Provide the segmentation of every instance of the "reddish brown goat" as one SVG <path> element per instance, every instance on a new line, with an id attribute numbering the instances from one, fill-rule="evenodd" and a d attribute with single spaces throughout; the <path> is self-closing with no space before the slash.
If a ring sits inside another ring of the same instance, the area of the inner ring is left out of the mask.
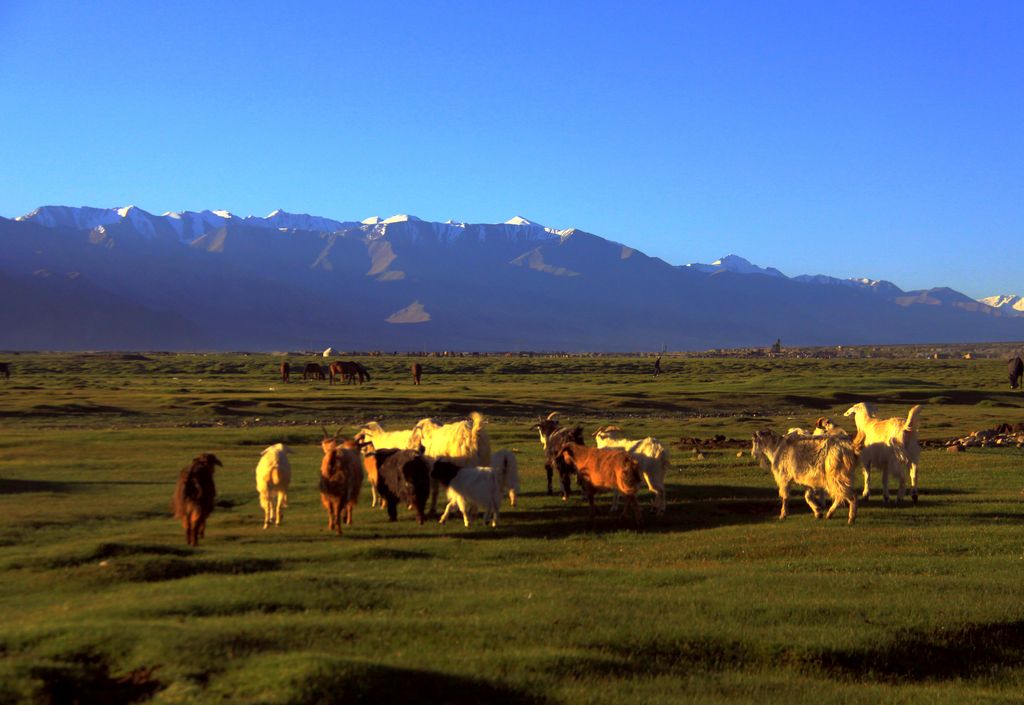
<path id="1" fill-rule="evenodd" d="M 324 454 L 321 467 L 319 486 L 322 504 L 328 513 L 328 529 L 341 534 L 342 518 L 347 525 L 352 525 L 352 512 L 357 502 L 363 479 L 363 470 L 357 443 L 352 440 L 338 441 L 336 437 L 325 436 L 321 443 Z"/>
<path id="2" fill-rule="evenodd" d="M 636 495 L 641 482 L 641 474 L 638 460 L 622 449 L 593 449 L 577 443 L 566 443 L 561 450 L 556 461 L 575 470 L 584 494 L 590 506 L 592 519 L 596 511 L 594 496 L 596 492 L 617 491 L 626 497 L 623 517 L 632 508 L 635 523 L 639 528 L 642 524 L 642 515 Z"/>
<path id="3" fill-rule="evenodd" d="M 174 516 L 181 519 L 188 545 L 197 546 L 199 538 L 204 538 L 206 520 L 214 508 L 216 491 L 213 479 L 214 467 L 223 465 L 214 454 L 202 453 L 180 472 L 171 505 Z"/>

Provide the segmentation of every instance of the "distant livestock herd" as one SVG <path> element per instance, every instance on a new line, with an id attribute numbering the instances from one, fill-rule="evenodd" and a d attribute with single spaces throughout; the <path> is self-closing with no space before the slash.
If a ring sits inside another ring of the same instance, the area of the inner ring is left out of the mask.
<path id="1" fill-rule="evenodd" d="M 341 535 L 344 526 L 352 525 L 362 486 L 367 481 L 372 492 L 371 505 L 386 511 L 389 521 L 396 521 L 399 505 L 408 507 L 422 526 L 427 515 L 436 515 L 439 487 L 445 487 L 446 503 L 438 521 L 443 524 L 456 511 L 468 528 L 481 512 L 485 523 L 495 527 L 505 495 L 514 508 L 521 493 L 516 455 L 510 450 L 492 451 L 483 415 L 473 411 L 467 419 L 445 424 L 426 417 L 407 430 L 386 430 L 377 422 L 368 422 L 350 439 L 323 429 L 319 490 L 329 530 Z M 812 431 L 793 427 L 783 434 L 764 429 L 753 434 L 750 454 L 771 471 L 781 502 L 780 520 L 786 517 L 790 486 L 805 486 L 805 499 L 816 518 L 829 518 L 845 503 L 848 507 L 848 523 L 855 522 L 858 502 L 869 499 L 870 472 L 876 468 L 882 472 L 884 500 L 888 504 L 890 475 L 898 481 L 898 501 L 902 502 L 908 483 L 912 500 L 917 503 L 920 448 L 918 437 L 919 405 L 911 408 L 906 418 L 877 419 L 868 404 L 858 402 L 843 414 L 853 417 L 858 432 L 852 437 L 827 418 L 819 418 Z M 534 425 L 544 452 L 548 494 L 554 494 L 553 479 L 558 475 L 563 501 L 572 494 L 573 477 L 594 518 L 596 493 L 613 493 L 612 511 L 616 511 L 621 496 L 626 502 L 621 516 L 631 516 L 637 529 L 645 523 L 637 495 L 645 486 L 652 494 L 651 511 L 660 516 L 667 510 L 665 480 L 670 464 L 668 450 L 655 438 L 629 439 L 618 426 L 603 426 L 593 433 L 597 447 L 587 447 L 582 426 L 562 426 L 555 411 Z M 203 537 L 206 521 L 215 504 L 214 467 L 222 464 L 214 454 L 203 453 L 181 471 L 172 502 L 173 512 L 182 522 L 188 544 L 194 546 Z M 279 442 L 263 449 L 256 467 L 256 487 L 264 514 L 263 528 L 281 523 L 292 475 L 288 447 Z M 864 474 L 864 487 L 859 499 L 852 486 L 858 466 Z"/>

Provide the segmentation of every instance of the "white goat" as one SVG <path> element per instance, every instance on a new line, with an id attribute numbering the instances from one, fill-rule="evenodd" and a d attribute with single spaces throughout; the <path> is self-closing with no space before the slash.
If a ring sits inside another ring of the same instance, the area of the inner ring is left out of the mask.
<path id="1" fill-rule="evenodd" d="M 408 429 L 397 431 L 386 431 L 377 421 L 370 421 L 365 424 L 354 437 L 357 443 L 364 445 L 370 443 L 375 450 L 397 449 L 401 450 L 418 448 L 411 441 L 415 429 Z M 384 501 L 377 493 L 375 484 L 371 482 L 371 507 L 379 506 L 384 509 Z"/>
<path id="2" fill-rule="evenodd" d="M 781 436 L 769 430 L 763 430 L 753 434 L 751 453 L 761 463 L 768 461 L 777 486 L 781 504 L 780 520 L 786 518 L 790 484 L 794 482 L 806 486 L 805 499 L 817 519 L 822 516 L 822 509 L 816 502 L 816 490 L 823 489 L 833 498 L 833 503 L 825 514 L 827 520 L 845 500 L 849 505 L 848 523 L 854 524 L 857 510 L 857 499 L 852 487 L 852 475 L 857 463 L 857 457 L 851 443 L 842 437 L 830 435 L 818 436 Z"/>
<path id="3" fill-rule="evenodd" d="M 440 460 L 447 461 L 461 467 L 468 466 L 490 466 L 491 454 L 489 437 L 484 428 L 485 419 L 480 413 L 473 411 L 467 420 L 442 425 L 429 418 L 422 419 L 414 426 L 411 442 L 412 447 L 423 446 L 425 455 L 430 463 Z M 436 513 L 437 489 L 437 480 L 432 477 L 431 486 L 431 513 Z"/>
<path id="4" fill-rule="evenodd" d="M 859 451 L 858 459 L 863 471 L 864 481 L 864 488 L 861 500 L 868 501 L 870 473 L 873 468 L 880 468 L 882 473 L 883 499 L 884 504 L 889 504 L 889 478 L 890 474 L 894 475 L 898 482 L 898 489 L 897 502 L 902 504 L 905 494 L 905 489 L 907 481 L 907 466 L 903 461 L 904 457 L 898 454 L 894 446 L 888 443 L 878 442 L 866 445 L 858 450 L 857 446 L 864 437 L 859 434 L 854 445 L 855 449 Z"/>
<path id="5" fill-rule="evenodd" d="M 873 408 L 865 403 L 861 402 L 851 406 L 843 416 L 854 416 L 858 432 L 854 445 L 867 447 L 877 443 L 882 443 L 890 446 L 898 464 L 902 466 L 909 475 L 912 501 L 916 504 L 918 495 L 917 475 L 921 452 L 917 430 L 918 418 L 921 406 L 916 405 L 909 410 L 906 419 L 895 417 L 887 419 L 875 418 Z M 870 468 L 864 465 L 864 489 L 861 497 L 866 499 L 869 495 Z"/>
<path id="6" fill-rule="evenodd" d="M 442 524 L 446 522 L 451 511 L 457 507 L 463 516 L 464 525 L 468 528 L 478 509 L 484 512 L 484 522 L 496 526 L 501 499 L 502 478 L 491 467 L 459 467 L 453 463 L 443 460 L 435 462 L 430 476 L 447 487 L 448 504 L 438 522 Z"/>
<path id="7" fill-rule="evenodd" d="M 664 514 L 666 507 L 665 479 L 670 464 L 668 451 L 660 441 L 652 437 L 648 437 L 638 440 L 624 438 L 621 428 L 615 426 L 607 426 L 594 433 L 597 448 L 622 448 L 639 461 L 639 468 L 648 487 L 653 494 L 652 507 L 659 515 Z M 612 505 L 613 512 L 617 509 L 619 496 L 616 492 Z"/>
<path id="8" fill-rule="evenodd" d="M 259 494 L 260 504 L 265 513 L 263 528 L 267 529 L 271 521 L 276 525 L 280 525 L 282 517 L 282 509 L 287 506 L 287 492 L 291 477 L 291 467 L 287 456 L 291 452 L 283 443 L 277 443 L 263 450 L 256 468 L 256 487 Z"/>

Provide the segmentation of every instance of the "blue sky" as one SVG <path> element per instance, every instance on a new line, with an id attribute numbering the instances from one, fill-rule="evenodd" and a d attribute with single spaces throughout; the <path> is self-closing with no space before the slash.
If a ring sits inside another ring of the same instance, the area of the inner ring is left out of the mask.
<path id="1" fill-rule="evenodd" d="M 1024 2 L 860 2 L 476 2 L 284 3 L 134 2 L 63 3 L 9 0 L 0 3 L 0 215 L 12 217 L 44 204 L 115 206 L 134 204 L 152 212 L 225 208 L 240 214 L 265 214 L 277 208 L 347 219 L 408 212 L 426 219 L 498 222 L 518 214 L 553 227 L 580 227 L 673 262 L 708 261 L 732 252 L 787 272 L 887 278 L 906 288 L 948 285 L 975 296 L 1024 291 L 1024 50 Z"/>

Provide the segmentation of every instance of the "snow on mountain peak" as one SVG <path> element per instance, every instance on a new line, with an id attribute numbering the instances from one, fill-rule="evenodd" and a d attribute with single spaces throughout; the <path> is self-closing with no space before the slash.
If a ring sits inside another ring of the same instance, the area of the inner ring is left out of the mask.
<path id="1" fill-rule="evenodd" d="M 537 225 L 537 224 L 529 220 L 518 215 L 517 215 L 512 218 L 504 222 L 509 225 Z"/>
<path id="2" fill-rule="evenodd" d="M 230 211 L 224 210 L 214 210 L 210 211 L 215 215 L 225 219 L 231 219 L 235 217 Z"/>
<path id="3" fill-rule="evenodd" d="M 1024 297 L 1012 294 L 1002 294 L 978 299 L 979 302 L 995 308 L 1002 308 L 1006 307 L 1016 311 L 1024 311 Z"/>
<path id="4" fill-rule="evenodd" d="M 359 221 L 364 225 L 377 225 L 382 222 L 382 218 L 379 216 L 372 216 Z"/>
<path id="5" fill-rule="evenodd" d="M 785 278 L 784 274 L 776 268 L 770 267 L 761 267 L 738 255 L 729 254 L 709 264 L 699 263 L 690 263 L 683 266 L 691 269 L 707 273 L 726 271 L 741 274 L 760 274 Z"/>
<path id="6" fill-rule="evenodd" d="M 401 222 L 421 222 L 421 219 L 415 216 L 406 214 L 396 214 L 380 222 L 383 224 L 389 224 Z"/>

